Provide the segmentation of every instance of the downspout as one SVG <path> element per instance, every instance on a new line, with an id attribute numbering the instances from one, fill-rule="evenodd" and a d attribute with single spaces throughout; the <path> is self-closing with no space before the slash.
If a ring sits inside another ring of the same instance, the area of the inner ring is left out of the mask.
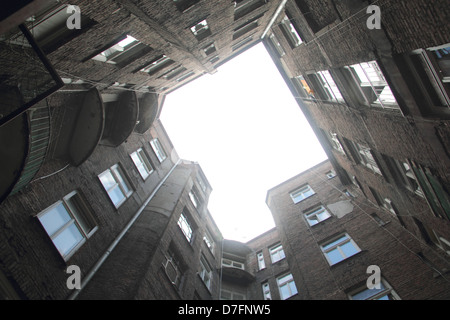
<path id="1" fill-rule="evenodd" d="M 276 20 L 283 9 L 287 1 L 288 0 L 282 0 L 280 4 L 274 14 L 266 28 L 261 36 L 261 40 L 264 39 L 267 34 Z"/>
<path id="2" fill-rule="evenodd" d="M 105 261 L 121 240 L 137 219 L 138 219 L 145 208 L 162 186 L 182 160 L 180 158 L 170 170 L 159 183 L 143 204 L 132 218 L 120 233 L 114 240 L 108 248 L 88 273 L 81 282 L 80 289 L 77 289 L 66 299 L 71 300 L 75 300 L 80 293 L 86 286 L 100 268 Z"/>

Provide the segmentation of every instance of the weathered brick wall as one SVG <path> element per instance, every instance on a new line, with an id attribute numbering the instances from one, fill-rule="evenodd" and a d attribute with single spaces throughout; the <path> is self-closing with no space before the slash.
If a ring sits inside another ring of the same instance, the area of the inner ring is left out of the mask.
<path id="1" fill-rule="evenodd" d="M 446 266 L 445 259 L 425 245 L 403 228 L 391 214 L 378 208 L 374 203 L 367 201 L 357 190 L 351 190 L 356 198 L 349 198 L 341 192 L 345 188 L 336 177 L 328 181 L 324 174 L 332 167 L 326 162 L 293 178 L 269 191 L 269 204 L 292 270 L 301 297 L 307 299 L 346 299 L 348 290 L 365 283 L 369 275 L 366 272 L 368 265 L 378 265 L 381 269 L 382 275 L 402 299 L 421 299 L 446 297 L 448 293 L 448 283 L 441 277 L 435 277 L 435 272 L 414 253 L 421 252 L 441 269 Z M 330 267 L 319 247 L 320 242 L 343 232 L 348 233 L 362 251 L 356 255 Z M 326 207 L 335 202 L 349 200 L 354 210 L 340 218 L 334 216 L 310 228 L 302 215 L 302 211 L 310 206 L 320 203 Z M 307 182 L 312 187 L 316 194 L 297 204 L 290 199 L 289 192 Z M 369 214 L 375 213 L 387 224 L 381 227 Z"/>

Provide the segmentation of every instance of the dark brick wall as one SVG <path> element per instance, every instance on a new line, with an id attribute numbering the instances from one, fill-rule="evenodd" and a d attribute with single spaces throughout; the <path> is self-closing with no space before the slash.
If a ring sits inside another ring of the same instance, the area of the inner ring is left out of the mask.
<path id="1" fill-rule="evenodd" d="M 271 210 L 287 255 L 290 268 L 298 285 L 299 297 L 305 299 L 347 299 L 346 293 L 357 285 L 363 285 L 369 276 L 366 272 L 368 265 L 378 265 L 384 278 L 402 299 L 442 299 L 448 296 L 448 283 L 441 277 L 437 277 L 435 271 L 416 254 L 421 253 L 440 270 L 449 267 L 441 255 L 403 228 L 392 214 L 380 209 L 372 202 L 367 200 L 357 190 L 349 189 L 356 197 L 349 198 L 341 192 L 349 187 L 342 185 L 337 177 L 327 180 L 325 173 L 332 168 L 329 162 L 324 162 L 270 190 L 268 196 L 268 203 Z M 342 232 L 347 232 L 360 248 L 361 252 L 337 264 L 330 266 L 319 248 L 320 242 Z M 308 225 L 302 215 L 303 210 L 320 202 L 325 207 L 339 201 L 350 201 L 353 207 L 351 212 L 339 218 L 334 216 L 312 227 Z M 294 205 L 288 193 L 306 182 L 312 187 L 316 194 Z M 382 227 L 370 216 L 375 212 L 386 224 Z"/>

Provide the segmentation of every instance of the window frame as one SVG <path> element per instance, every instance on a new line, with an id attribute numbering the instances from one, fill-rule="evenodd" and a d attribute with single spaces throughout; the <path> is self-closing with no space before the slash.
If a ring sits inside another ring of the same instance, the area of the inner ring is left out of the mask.
<path id="1" fill-rule="evenodd" d="M 180 216 L 177 221 L 177 224 L 179 228 L 182 232 L 187 241 L 191 244 L 192 244 L 194 236 L 194 228 L 190 220 L 185 211 L 186 210 L 183 210 L 180 215 Z"/>
<path id="2" fill-rule="evenodd" d="M 270 285 L 268 281 L 264 282 L 261 285 L 263 295 L 263 299 L 266 300 L 272 300 L 271 293 Z"/>
<path id="3" fill-rule="evenodd" d="M 81 194 L 75 190 L 71 192 L 56 202 L 39 213 L 35 216 L 39 221 L 44 230 L 52 241 L 52 242 L 56 249 L 64 260 L 68 261 L 90 237 L 98 230 L 98 226 L 93 216 L 92 211 L 88 206 Z M 50 233 L 46 226 L 43 218 L 62 204 L 62 207 L 70 218 L 70 220 L 64 222 L 54 231 Z M 62 252 L 55 242 L 55 239 L 72 226 L 73 224 L 82 238 L 79 240 L 66 251 Z M 87 229 L 83 225 L 83 224 L 87 225 L 91 228 Z M 80 222 L 84 219 L 84 223 Z"/>
<path id="4" fill-rule="evenodd" d="M 299 46 L 303 43 L 304 43 L 303 39 L 297 27 L 291 21 L 292 19 L 290 14 L 286 11 L 279 25 L 282 32 L 290 46 L 293 49 Z"/>
<path id="5" fill-rule="evenodd" d="M 213 276 L 212 268 L 208 262 L 205 256 L 202 254 L 200 260 L 200 271 L 198 274 L 202 281 L 209 291 L 211 291 L 212 278 Z"/>
<path id="6" fill-rule="evenodd" d="M 296 204 L 305 200 L 316 194 L 315 192 L 309 184 L 305 184 L 298 188 L 293 191 L 290 192 L 290 196 L 295 205 Z M 300 192 L 305 189 L 308 189 L 304 192 Z M 300 197 L 301 194 L 301 199 L 297 199 Z M 304 194 L 307 194 L 307 196 L 304 196 Z"/>
<path id="7" fill-rule="evenodd" d="M 98 175 L 98 178 L 103 187 L 112 203 L 115 207 L 117 209 L 126 202 L 134 192 L 132 184 L 119 163 L 115 164 Z M 110 194 L 110 193 L 114 188 L 118 187 L 123 196 L 123 199 L 116 203 L 114 201 Z M 104 184 L 101 177 L 106 175 L 110 174 L 115 182 L 115 184 L 107 189 Z"/>
<path id="8" fill-rule="evenodd" d="M 397 293 L 393 290 L 392 286 L 383 278 L 382 277 L 380 283 L 382 287 L 383 288 L 377 289 L 369 289 L 366 284 L 363 285 L 358 288 L 351 291 L 347 294 L 349 300 L 379 300 L 385 296 L 389 296 L 391 298 L 388 300 L 401 300 Z M 370 290 L 376 290 L 373 294 L 364 299 L 354 299 L 353 297 L 357 295 Z"/>
<path id="9" fill-rule="evenodd" d="M 317 225 L 327 220 L 332 217 L 332 214 L 322 205 L 318 205 L 320 206 L 315 206 L 315 207 L 303 212 L 303 214 L 308 223 L 310 227 Z M 318 217 L 318 215 L 324 213 L 328 214 L 328 216 L 327 217 L 323 219 Z M 312 217 L 317 217 L 317 221 L 316 223 L 312 223 L 310 219 Z"/>
<path id="10" fill-rule="evenodd" d="M 277 243 L 269 248 L 269 253 L 271 260 L 272 264 L 274 264 L 286 258 L 286 256 L 283 247 L 281 243 Z"/>
<path id="11" fill-rule="evenodd" d="M 256 255 L 257 257 L 258 267 L 258 271 L 260 271 L 266 268 L 265 260 L 264 259 L 264 255 L 263 251 L 258 251 Z"/>
<path id="12" fill-rule="evenodd" d="M 167 159 L 167 155 L 161 143 L 158 138 L 155 138 L 150 141 L 150 143 L 151 147 L 157 158 L 160 163 Z"/>
<path id="13" fill-rule="evenodd" d="M 343 233 L 321 244 L 320 245 L 321 250 L 330 266 L 333 266 L 354 256 L 361 252 L 361 250 L 353 239 L 347 233 Z M 351 243 L 356 252 L 350 255 L 348 255 L 340 248 L 347 243 Z M 338 261 L 334 262 L 330 259 L 328 253 L 336 250 L 337 249 L 342 258 Z M 329 246 L 332 245 L 330 248 L 325 248 Z"/>
<path id="14" fill-rule="evenodd" d="M 276 278 L 277 281 L 277 285 L 279 292 L 281 300 L 286 300 L 293 296 L 297 295 L 298 294 L 298 290 L 295 283 L 292 273 L 287 273 Z M 287 286 L 290 295 L 285 297 L 282 290 L 282 287 L 284 287 Z M 295 292 L 291 290 L 294 289 L 290 286 L 291 282 L 294 286 Z M 285 279 L 286 278 L 290 278 L 288 280 L 284 280 L 281 283 L 281 279 Z"/>
<path id="15" fill-rule="evenodd" d="M 139 148 L 134 152 L 130 154 L 130 157 L 135 166 L 143 180 L 145 181 L 154 171 L 153 166 L 152 166 L 149 158 L 143 148 Z M 136 155 L 137 159 L 133 159 L 133 155 Z M 145 173 L 141 172 L 140 167 L 141 166 L 144 172 Z M 135 162 L 139 160 L 139 164 Z"/>

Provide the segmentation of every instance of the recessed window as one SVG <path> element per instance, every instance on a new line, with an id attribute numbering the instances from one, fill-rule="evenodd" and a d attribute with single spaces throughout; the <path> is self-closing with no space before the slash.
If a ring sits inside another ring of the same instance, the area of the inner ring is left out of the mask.
<path id="1" fill-rule="evenodd" d="M 315 99 L 314 94 L 314 92 L 305 79 L 302 75 L 300 75 L 293 78 L 292 77 L 292 81 L 295 87 L 296 88 L 300 98 L 305 99 Z"/>
<path id="2" fill-rule="evenodd" d="M 270 286 L 268 282 L 266 282 L 262 284 L 262 288 L 263 296 L 264 300 L 270 300 L 272 299 L 271 295 Z"/>
<path id="3" fill-rule="evenodd" d="M 173 0 L 178 10 L 183 13 L 187 11 L 192 7 L 200 1 L 198 0 Z"/>
<path id="4" fill-rule="evenodd" d="M 200 261 L 200 270 L 199 275 L 206 287 L 210 290 L 211 290 L 212 273 L 212 269 L 211 267 L 204 256 L 202 254 Z"/>
<path id="5" fill-rule="evenodd" d="M 285 254 L 283 248 L 281 244 L 279 244 L 269 249 L 271 259 L 272 263 L 275 263 L 285 258 Z"/>
<path id="6" fill-rule="evenodd" d="M 277 283 L 280 294 L 281 300 L 285 300 L 297 294 L 298 293 L 292 274 L 288 274 L 277 278 Z"/>
<path id="7" fill-rule="evenodd" d="M 116 164 L 102 173 L 98 176 L 105 190 L 107 191 L 108 195 L 116 208 L 120 207 L 126 200 L 126 199 L 130 197 L 133 192 L 130 184 L 123 171 L 120 166 Z"/>
<path id="8" fill-rule="evenodd" d="M 151 139 L 150 144 L 151 146 L 159 161 L 159 162 L 163 162 L 167 157 L 167 156 L 158 138 L 156 138 L 152 140 Z"/>
<path id="9" fill-rule="evenodd" d="M 111 46 L 103 51 L 92 58 L 94 60 L 117 65 L 121 67 L 141 57 L 147 53 L 152 49 L 146 45 L 142 43 L 130 35 L 125 36 Z"/>
<path id="10" fill-rule="evenodd" d="M 234 19 L 235 21 L 241 18 L 246 15 L 262 6 L 266 3 L 266 0 L 236 0 L 238 1 L 234 1 Z"/>
<path id="11" fill-rule="evenodd" d="M 215 51 L 216 53 L 216 48 L 214 44 L 215 43 L 211 43 L 206 46 L 202 48 L 202 49 L 206 56 L 208 56 L 214 53 Z"/>
<path id="12" fill-rule="evenodd" d="M 59 201 L 37 215 L 37 217 L 62 257 L 66 260 L 70 258 L 76 251 L 97 229 L 96 223 L 94 221 L 90 210 L 80 195 L 75 191 L 69 194 Z"/>
<path id="13" fill-rule="evenodd" d="M 327 171 L 325 174 L 328 179 L 331 179 L 335 177 L 336 176 L 336 172 L 333 170 L 329 170 L 331 171 Z"/>
<path id="14" fill-rule="evenodd" d="M 394 109 L 399 109 L 398 104 L 382 72 L 377 62 L 375 61 L 371 61 L 345 67 L 350 70 L 354 78 L 365 98 L 368 105 L 378 107 Z"/>
<path id="15" fill-rule="evenodd" d="M 313 226 L 321 222 L 326 220 L 331 217 L 331 214 L 322 206 L 320 206 L 306 212 L 305 215 L 307 221 L 310 226 Z"/>
<path id="16" fill-rule="evenodd" d="M 233 45 L 232 46 L 232 51 L 235 51 L 243 47 L 253 41 L 253 36 L 249 36 L 245 38 L 237 43 Z"/>
<path id="17" fill-rule="evenodd" d="M 198 209 L 201 204 L 200 197 L 199 199 L 198 191 L 194 188 L 192 188 L 189 193 L 189 197 L 191 201 L 194 206 L 194 207 Z"/>
<path id="18" fill-rule="evenodd" d="M 179 227 L 183 233 L 186 238 L 188 242 L 191 242 L 193 234 L 193 229 L 190 222 L 187 217 L 186 213 L 183 211 L 181 214 L 179 219 L 177 223 Z"/>
<path id="19" fill-rule="evenodd" d="M 211 235 L 208 231 L 209 230 L 206 230 L 204 235 L 203 240 L 208 248 L 213 255 L 214 253 L 214 251 L 215 243 L 212 236 Z"/>
<path id="20" fill-rule="evenodd" d="M 257 255 L 258 266 L 259 270 L 265 269 L 266 267 L 264 259 L 264 256 L 262 250 L 261 252 L 258 252 Z"/>
<path id="21" fill-rule="evenodd" d="M 261 14 L 247 21 L 243 24 L 239 25 L 238 27 L 234 29 L 233 38 L 231 39 L 235 40 L 242 36 L 243 35 L 258 27 L 258 19 L 259 19 L 264 15 L 262 14 Z"/>
<path id="22" fill-rule="evenodd" d="M 148 64 L 139 71 L 149 73 L 147 74 L 152 75 L 156 73 L 166 67 L 175 62 L 165 55 L 162 55 L 153 60 Z"/>
<path id="23" fill-rule="evenodd" d="M 305 185 L 290 193 L 291 198 L 295 204 L 302 201 L 310 197 L 316 193 L 314 191 L 309 185 Z"/>
<path id="24" fill-rule="evenodd" d="M 245 294 L 238 292 L 222 289 L 221 291 L 220 300 L 245 300 L 246 298 Z"/>
<path id="25" fill-rule="evenodd" d="M 309 80 L 312 84 L 315 90 L 311 95 L 316 99 L 325 101 L 340 102 L 344 102 L 342 95 L 333 78 L 328 70 L 324 70 L 316 73 L 309 74 L 308 77 Z"/>
<path id="26" fill-rule="evenodd" d="M 191 31 L 198 41 L 201 41 L 212 34 L 210 29 L 206 20 L 202 20 L 190 28 Z"/>
<path id="27" fill-rule="evenodd" d="M 149 160 L 146 154 L 142 148 L 141 148 L 134 152 L 130 155 L 133 161 L 141 176 L 144 180 L 153 172 L 153 169 Z"/>
<path id="28" fill-rule="evenodd" d="M 222 261 L 222 266 L 227 267 L 240 269 L 244 270 L 245 268 L 245 266 L 243 262 L 241 262 L 225 258 L 223 258 Z"/>
<path id="29" fill-rule="evenodd" d="M 356 254 L 361 251 L 354 241 L 350 237 L 348 234 L 344 234 L 333 240 L 321 245 L 321 249 L 330 265 L 333 265 L 346 259 Z"/>
<path id="30" fill-rule="evenodd" d="M 181 74 L 187 70 L 186 68 L 181 65 L 171 68 L 171 69 L 164 73 L 160 76 L 158 77 L 166 80 L 170 80 Z"/>
<path id="31" fill-rule="evenodd" d="M 369 289 L 366 284 L 359 288 L 349 294 L 349 298 L 352 300 L 400 300 L 399 296 L 395 293 L 391 286 L 382 278 L 379 284 L 379 288 L 375 288 Z"/>
<path id="32" fill-rule="evenodd" d="M 278 39 L 274 33 L 271 33 L 270 37 L 269 35 L 270 43 L 271 43 L 273 47 L 276 51 L 278 53 L 279 57 L 281 57 L 285 55 L 285 52 L 283 48 Z"/>
<path id="33" fill-rule="evenodd" d="M 292 49 L 298 46 L 303 43 L 302 39 L 297 29 L 293 23 L 288 13 L 286 13 L 283 18 L 283 19 L 280 24 L 281 29 Z"/>

